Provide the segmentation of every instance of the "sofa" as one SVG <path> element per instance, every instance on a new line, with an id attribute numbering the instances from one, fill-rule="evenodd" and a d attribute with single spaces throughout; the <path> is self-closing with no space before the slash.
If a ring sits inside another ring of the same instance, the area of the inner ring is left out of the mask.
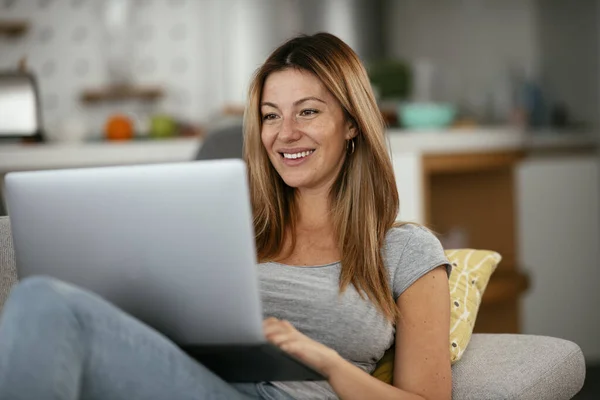
<path id="1" fill-rule="evenodd" d="M 583 385 L 585 377 L 585 361 L 581 350 L 577 344 L 566 340 L 551 337 L 516 334 L 474 334 L 462 358 L 452 367 L 453 385 L 453 399 L 521 399 L 544 400 L 570 399 L 578 393 Z M 9 217 L 0 217 L 0 310 L 13 285 L 17 282 L 16 266 Z"/>

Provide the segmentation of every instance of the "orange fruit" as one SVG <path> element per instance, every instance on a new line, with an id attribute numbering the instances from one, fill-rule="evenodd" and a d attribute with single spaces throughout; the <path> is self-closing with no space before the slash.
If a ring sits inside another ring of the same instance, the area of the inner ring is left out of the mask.
<path id="1" fill-rule="evenodd" d="M 105 135 L 107 140 L 119 141 L 126 140 L 131 140 L 133 137 L 133 124 L 130 118 L 124 115 L 118 114 L 110 117 L 107 121 L 105 127 Z"/>

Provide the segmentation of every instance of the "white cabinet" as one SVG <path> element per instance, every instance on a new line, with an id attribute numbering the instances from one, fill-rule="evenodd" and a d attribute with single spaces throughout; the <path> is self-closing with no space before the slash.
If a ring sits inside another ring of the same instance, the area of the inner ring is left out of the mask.
<path id="1" fill-rule="evenodd" d="M 396 183 L 400 201 L 399 214 L 397 218 L 398 221 L 408 221 L 421 223 L 425 223 L 425 215 L 423 193 L 422 155 L 416 152 L 392 153 L 392 160 Z"/>
<path id="2" fill-rule="evenodd" d="M 523 332 L 561 337 L 573 341 L 581 346 L 588 361 L 600 361 L 600 288 L 600 204 L 599 199 L 600 161 L 596 155 L 583 156 L 559 156 L 532 158 L 525 160 L 517 170 L 518 227 L 521 264 L 531 279 L 531 286 L 523 300 Z"/>

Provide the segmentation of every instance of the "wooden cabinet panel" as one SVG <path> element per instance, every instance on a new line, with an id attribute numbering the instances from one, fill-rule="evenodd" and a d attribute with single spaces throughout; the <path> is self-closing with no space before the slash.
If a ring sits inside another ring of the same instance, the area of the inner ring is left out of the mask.
<path id="1" fill-rule="evenodd" d="M 492 250 L 496 251 L 502 255 L 503 259 L 488 285 L 475 327 L 475 332 L 492 332 L 515 333 L 520 332 L 521 319 L 519 306 L 521 296 L 528 286 L 528 278 L 518 268 L 514 182 L 515 165 L 523 157 L 521 152 L 496 152 L 488 153 L 424 156 L 424 175 L 425 213 L 427 225 L 437 233 L 443 241 L 450 232 L 459 230 L 462 234 L 463 247 Z"/>

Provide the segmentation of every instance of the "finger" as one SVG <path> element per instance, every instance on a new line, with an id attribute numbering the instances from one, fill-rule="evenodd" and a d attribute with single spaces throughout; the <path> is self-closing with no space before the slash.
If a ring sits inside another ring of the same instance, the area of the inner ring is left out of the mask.
<path id="1" fill-rule="evenodd" d="M 265 332 L 268 331 L 272 331 L 289 330 L 285 325 L 278 321 L 276 322 L 272 322 L 263 324 L 263 329 Z"/>
<path id="2" fill-rule="evenodd" d="M 263 320 L 263 327 L 271 325 L 278 323 L 279 323 L 279 320 L 277 318 L 273 317 L 266 318 L 268 319 Z"/>
<path id="3" fill-rule="evenodd" d="M 268 327 L 275 327 L 278 329 L 293 331 L 296 331 L 295 327 L 288 321 L 286 320 L 277 320 L 275 321 L 270 321 L 263 326 Z"/>
<path id="4" fill-rule="evenodd" d="M 283 319 L 279 319 L 275 317 L 269 317 L 263 320 L 263 325 L 267 324 L 268 325 L 270 324 L 281 323 L 289 327 L 294 328 L 294 326 L 287 320 Z"/>
<path id="5" fill-rule="evenodd" d="M 263 331 L 266 335 L 277 332 L 284 332 L 288 331 L 293 332 L 297 330 L 288 322 L 286 321 L 281 321 L 277 320 L 279 321 L 272 321 L 263 324 Z"/>
<path id="6" fill-rule="evenodd" d="M 263 325 L 263 331 L 266 333 L 271 331 L 276 330 L 282 329 L 280 324 L 279 321 L 271 321 L 267 322 L 264 322 Z"/>
<path id="7" fill-rule="evenodd" d="M 297 335 L 292 332 L 278 332 L 267 336 L 267 340 L 278 347 L 287 342 L 300 340 L 300 339 Z"/>
<path id="8" fill-rule="evenodd" d="M 297 353 L 302 346 L 302 345 L 301 341 L 297 341 L 289 340 L 287 341 L 283 341 L 279 346 L 281 349 L 289 353 L 293 354 Z"/>
<path id="9" fill-rule="evenodd" d="M 287 353 L 296 357 L 303 359 L 307 351 L 307 346 L 309 345 L 306 341 L 300 340 L 289 340 L 281 343 L 278 347 Z"/>
<path id="10" fill-rule="evenodd" d="M 288 330 L 284 329 L 280 327 L 268 327 L 263 331 L 266 338 L 267 337 L 268 338 L 274 335 L 281 334 L 285 334 L 291 332 Z"/>
<path id="11" fill-rule="evenodd" d="M 282 326 L 272 326 L 274 327 L 269 327 L 264 330 L 264 334 L 267 338 L 276 335 L 286 334 L 289 335 L 296 333 L 294 332 L 296 331 L 290 330 Z"/>
<path id="12" fill-rule="evenodd" d="M 292 330 L 296 330 L 296 328 L 287 320 L 281 320 L 280 323 L 285 327 L 288 329 Z"/>

